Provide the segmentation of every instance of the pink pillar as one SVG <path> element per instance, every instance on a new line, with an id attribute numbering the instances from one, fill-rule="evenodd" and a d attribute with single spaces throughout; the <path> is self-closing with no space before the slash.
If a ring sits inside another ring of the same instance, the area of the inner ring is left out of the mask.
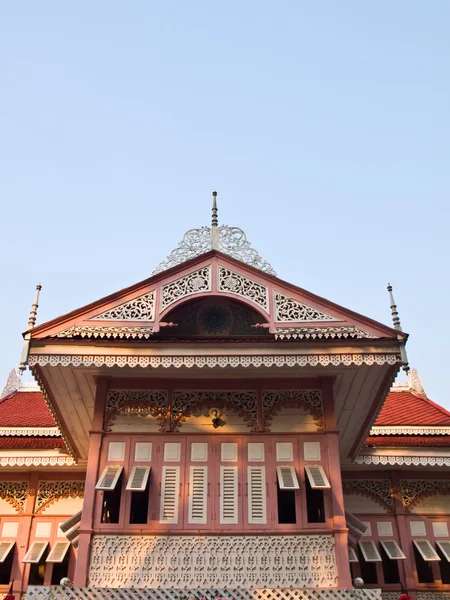
<path id="1" fill-rule="evenodd" d="M 30 474 L 29 485 L 29 493 L 26 498 L 24 509 L 24 513 L 20 519 L 19 535 L 16 542 L 17 550 L 16 560 L 14 562 L 11 577 L 14 581 L 13 592 L 17 597 L 26 592 L 30 567 L 28 564 L 21 563 L 29 547 L 34 509 L 39 481 L 39 473 L 35 472 Z"/>
<path id="2" fill-rule="evenodd" d="M 393 492 L 394 508 L 399 534 L 400 546 L 406 556 L 405 560 L 397 561 L 400 563 L 399 568 L 402 576 L 404 586 L 408 593 L 414 600 L 416 593 L 411 591 L 416 588 L 415 575 L 416 570 L 413 551 L 412 553 L 412 539 L 406 516 L 406 512 L 403 504 L 401 490 L 401 474 L 398 470 L 391 473 L 391 483 Z"/>
<path id="3" fill-rule="evenodd" d="M 97 382 L 92 429 L 90 432 L 90 442 L 88 460 L 85 484 L 85 490 L 80 528 L 77 560 L 75 568 L 74 583 L 75 587 L 86 587 L 89 569 L 90 549 L 92 536 L 95 501 L 95 486 L 97 482 L 103 431 L 103 422 L 106 399 L 109 381 L 105 378 L 99 378 Z"/>
<path id="4" fill-rule="evenodd" d="M 343 588 L 347 588 L 352 587 L 352 581 L 348 556 L 348 530 L 346 522 L 344 504 L 338 436 L 335 412 L 334 408 L 333 385 L 332 379 L 328 378 L 323 380 L 322 384 L 322 388 L 324 415 L 324 428 L 326 434 L 329 472 L 329 476 L 331 488 L 331 501 L 335 546 L 337 571 L 338 573 L 338 587 Z"/>

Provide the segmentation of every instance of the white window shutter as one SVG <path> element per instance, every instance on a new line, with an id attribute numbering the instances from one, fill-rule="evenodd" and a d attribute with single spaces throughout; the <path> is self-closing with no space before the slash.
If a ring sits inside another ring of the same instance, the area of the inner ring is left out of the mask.
<path id="1" fill-rule="evenodd" d="M 265 451 L 264 442 L 249 442 L 247 446 L 248 457 L 248 461 L 260 462 L 264 461 Z"/>
<path id="2" fill-rule="evenodd" d="M 447 561 L 450 562 L 450 540 L 443 540 L 439 541 L 436 541 L 437 546 L 438 546 L 444 555 Z"/>
<path id="3" fill-rule="evenodd" d="M 392 522 L 388 521 L 378 521 L 377 524 L 378 535 L 381 536 L 393 537 L 393 527 Z"/>
<path id="4" fill-rule="evenodd" d="M 109 442 L 108 449 L 108 461 L 123 461 L 125 456 L 125 442 Z"/>
<path id="5" fill-rule="evenodd" d="M 145 491 L 149 477 L 151 468 L 148 466 L 134 466 L 129 477 L 126 488 L 127 491 L 141 492 Z"/>
<path id="6" fill-rule="evenodd" d="M 439 561 L 441 560 L 439 556 L 431 544 L 428 539 L 422 539 L 418 540 L 413 540 L 413 542 L 419 552 L 425 561 L 430 562 L 435 561 Z"/>
<path id="7" fill-rule="evenodd" d="M 123 469 L 123 466 L 119 465 L 107 465 L 103 471 L 98 481 L 95 489 L 100 490 L 114 490 Z"/>
<path id="8" fill-rule="evenodd" d="M 366 562 L 381 562 L 382 560 L 377 548 L 376 549 L 375 543 L 371 540 L 359 540 L 358 543 L 364 558 Z"/>
<path id="9" fill-rule="evenodd" d="M 190 472 L 189 495 L 188 522 L 190 524 L 207 524 L 207 488 L 208 482 L 207 480 L 208 466 L 190 466 Z"/>
<path id="10" fill-rule="evenodd" d="M 446 538 L 449 537 L 448 526 L 446 522 L 433 522 L 432 524 L 434 536 L 437 537 L 442 537 Z"/>
<path id="11" fill-rule="evenodd" d="M 265 466 L 248 466 L 248 520 L 249 524 L 267 524 L 266 509 L 266 487 Z"/>
<path id="12" fill-rule="evenodd" d="M 163 466 L 162 479 L 161 505 L 160 508 L 160 523 L 167 523 L 178 524 L 179 491 L 180 483 L 180 470 L 179 466 Z"/>
<path id="13" fill-rule="evenodd" d="M 238 468 L 234 466 L 220 466 L 220 524 L 238 524 Z"/>
<path id="14" fill-rule="evenodd" d="M 0 563 L 3 563 L 7 557 L 13 547 L 15 543 L 14 541 L 12 542 L 0 542 Z"/>
<path id="15" fill-rule="evenodd" d="M 26 554 L 22 561 L 24 563 L 39 563 L 40 560 L 48 545 L 48 542 L 34 542 Z"/>
<path id="16" fill-rule="evenodd" d="M 136 442 L 135 447 L 135 462 L 147 461 L 151 461 L 152 449 L 152 442 Z"/>
<path id="17" fill-rule="evenodd" d="M 208 442 L 191 442 L 191 462 L 206 462 L 208 458 Z"/>
<path id="18" fill-rule="evenodd" d="M 359 562 L 358 559 L 355 549 L 349 547 L 348 549 L 349 561 L 350 563 L 354 563 Z"/>
<path id="19" fill-rule="evenodd" d="M 410 523 L 410 527 L 411 535 L 414 536 L 424 536 L 426 535 L 426 531 L 425 522 L 423 521 L 411 521 Z"/>
<path id="20" fill-rule="evenodd" d="M 331 487 L 327 477 L 322 466 L 320 465 L 309 465 L 304 467 L 308 477 L 308 479 L 312 489 L 330 489 Z"/>
<path id="21" fill-rule="evenodd" d="M 46 562 L 51 563 L 61 563 L 64 559 L 67 552 L 70 546 L 70 542 L 57 542 L 52 549 L 47 557 Z"/>
<path id="22" fill-rule="evenodd" d="M 380 542 L 386 553 L 389 559 L 394 560 L 402 560 L 407 558 L 395 540 L 381 540 Z"/>
<path id="23" fill-rule="evenodd" d="M 299 485 L 294 466 L 277 466 L 277 476 L 280 489 L 286 490 L 299 489 Z"/>

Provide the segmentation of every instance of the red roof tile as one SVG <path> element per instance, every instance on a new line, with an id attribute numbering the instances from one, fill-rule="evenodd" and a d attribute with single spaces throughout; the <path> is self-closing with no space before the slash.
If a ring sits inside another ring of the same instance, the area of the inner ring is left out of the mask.
<path id="1" fill-rule="evenodd" d="M 45 402 L 41 392 L 26 392 L 16 391 L 0 400 L 0 427 L 55 427 L 56 424 Z"/>
<path id="2" fill-rule="evenodd" d="M 0 448 L 5 449 L 50 449 L 63 448 L 64 446 L 63 440 L 59 437 L 30 437 L 26 436 L 20 437 L 5 436 L 0 438 Z"/>
<path id="3" fill-rule="evenodd" d="M 372 436 L 366 439 L 366 446 L 399 447 L 415 447 L 419 446 L 424 447 L 450 447 L 450 436 L 434 436 L 430 435 L 424 436 L 396 436 L 385 435 L 381 436 Z"/>
<path id="4" fill-rule="evenodd" d="M 450 425 L 450 413 L 446 410 L 424 397 L 412 391 L 398 391 L 389 393 L 381 411 L 375 423 L 376 426 L 401 425 Z"/>

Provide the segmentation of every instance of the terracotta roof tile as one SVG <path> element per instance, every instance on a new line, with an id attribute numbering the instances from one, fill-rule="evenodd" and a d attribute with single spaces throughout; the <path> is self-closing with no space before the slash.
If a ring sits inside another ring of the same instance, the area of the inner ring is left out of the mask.
<path id="1" fill-rule="evenodd" d="M 450 447 L 450 436 L 394 436 L 384 435 L 382 436 L 372 436 L 366 439 L 366 446 L 387 447 Z"/>
<path id="2" fill-rule="evenodd" d="M 450 425 L 450 413 L 446 410 L 428 399 L 412 391 L 398 391 L 389 393 L 381 411 L 375 423 L 376 426 L 389 425 Z"/>
<path id="3" fill-rule="evenodd" d="M 59 437 L 27 437 L 29 436 L 17 437 L 5 436 L 0 438 L 0 448 L 5 449 L 49 449 L 64 448 L 64 441 Z"/>
<path id="4" fill-rule="evenodd" d="M 0 400 L 0 427 L 55 427 L 56 424 L 45 402 L 41 392 L 26 392 L 16 391 Z"/>

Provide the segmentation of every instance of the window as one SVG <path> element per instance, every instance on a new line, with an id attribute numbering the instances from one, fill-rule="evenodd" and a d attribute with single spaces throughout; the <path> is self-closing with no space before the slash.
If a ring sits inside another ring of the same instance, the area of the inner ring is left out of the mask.
<path id="1" fill-rule="evenodd" d="M 125 489 L 132 492 L 131 496 L 130 515 L 129 520 L 130 524 L 146 524 L 147 520 L 149 497 L 149 479 L 151 467 L 147 466 L 138 466 L 133 467 Z"/>
<path id="2" fill-rule="evenodd" d="M 432 547 L 428 540 L 414 540 L 413 546 L 417 573 L 419 583 L 434 583 L 434 579 L 432 567 L 430 560 L 432 561 L 436 560 L 435 555 L 439 561 L 439 557 Z"/>
<path id="3" fill-rule="evenodd" d="M 25 556 L 22 562 L 25 563 L 31 563 L 28 585 L 43 585 L 44 581 L 46 563 L 45 559 L 47 554 L 48 542 L 35 541 Z"/>
<path id="4" fill-rule="evenodd" d="M 69 562 L 69 552 L 70 542 L 57 542 L 53 547 L 48 556 L 46 562 L 49 563 L 53 563 L 51 582 L 52 585 L 58 585 L 63 577 L 67 577 Z"/>
<path id="5" fill-rule="evenodd" d="M 5 585 L 10 583 L 11 578 L 11 574 L 12 564 L 14 555 L 13 548 L 16 542 L 0 542 L 0 585 Z"/>
<path id="6" fill-rule="evenodd" d="M 306 502 L 307 510 L 307 518 L 309 523 L 321 523 L 325 522 L 324 494 L 322 489 L 313 489 L 308 476 L 305 479 Z"/>
<path id="7" fill-rule="evenodd" d="M 450 540 L 441 540 L 436 542 L 437 550 L 439 557 L 440 555 L 441 560 L 439 564 L 441 576 L 442 584 L 450 584 Z"/>

